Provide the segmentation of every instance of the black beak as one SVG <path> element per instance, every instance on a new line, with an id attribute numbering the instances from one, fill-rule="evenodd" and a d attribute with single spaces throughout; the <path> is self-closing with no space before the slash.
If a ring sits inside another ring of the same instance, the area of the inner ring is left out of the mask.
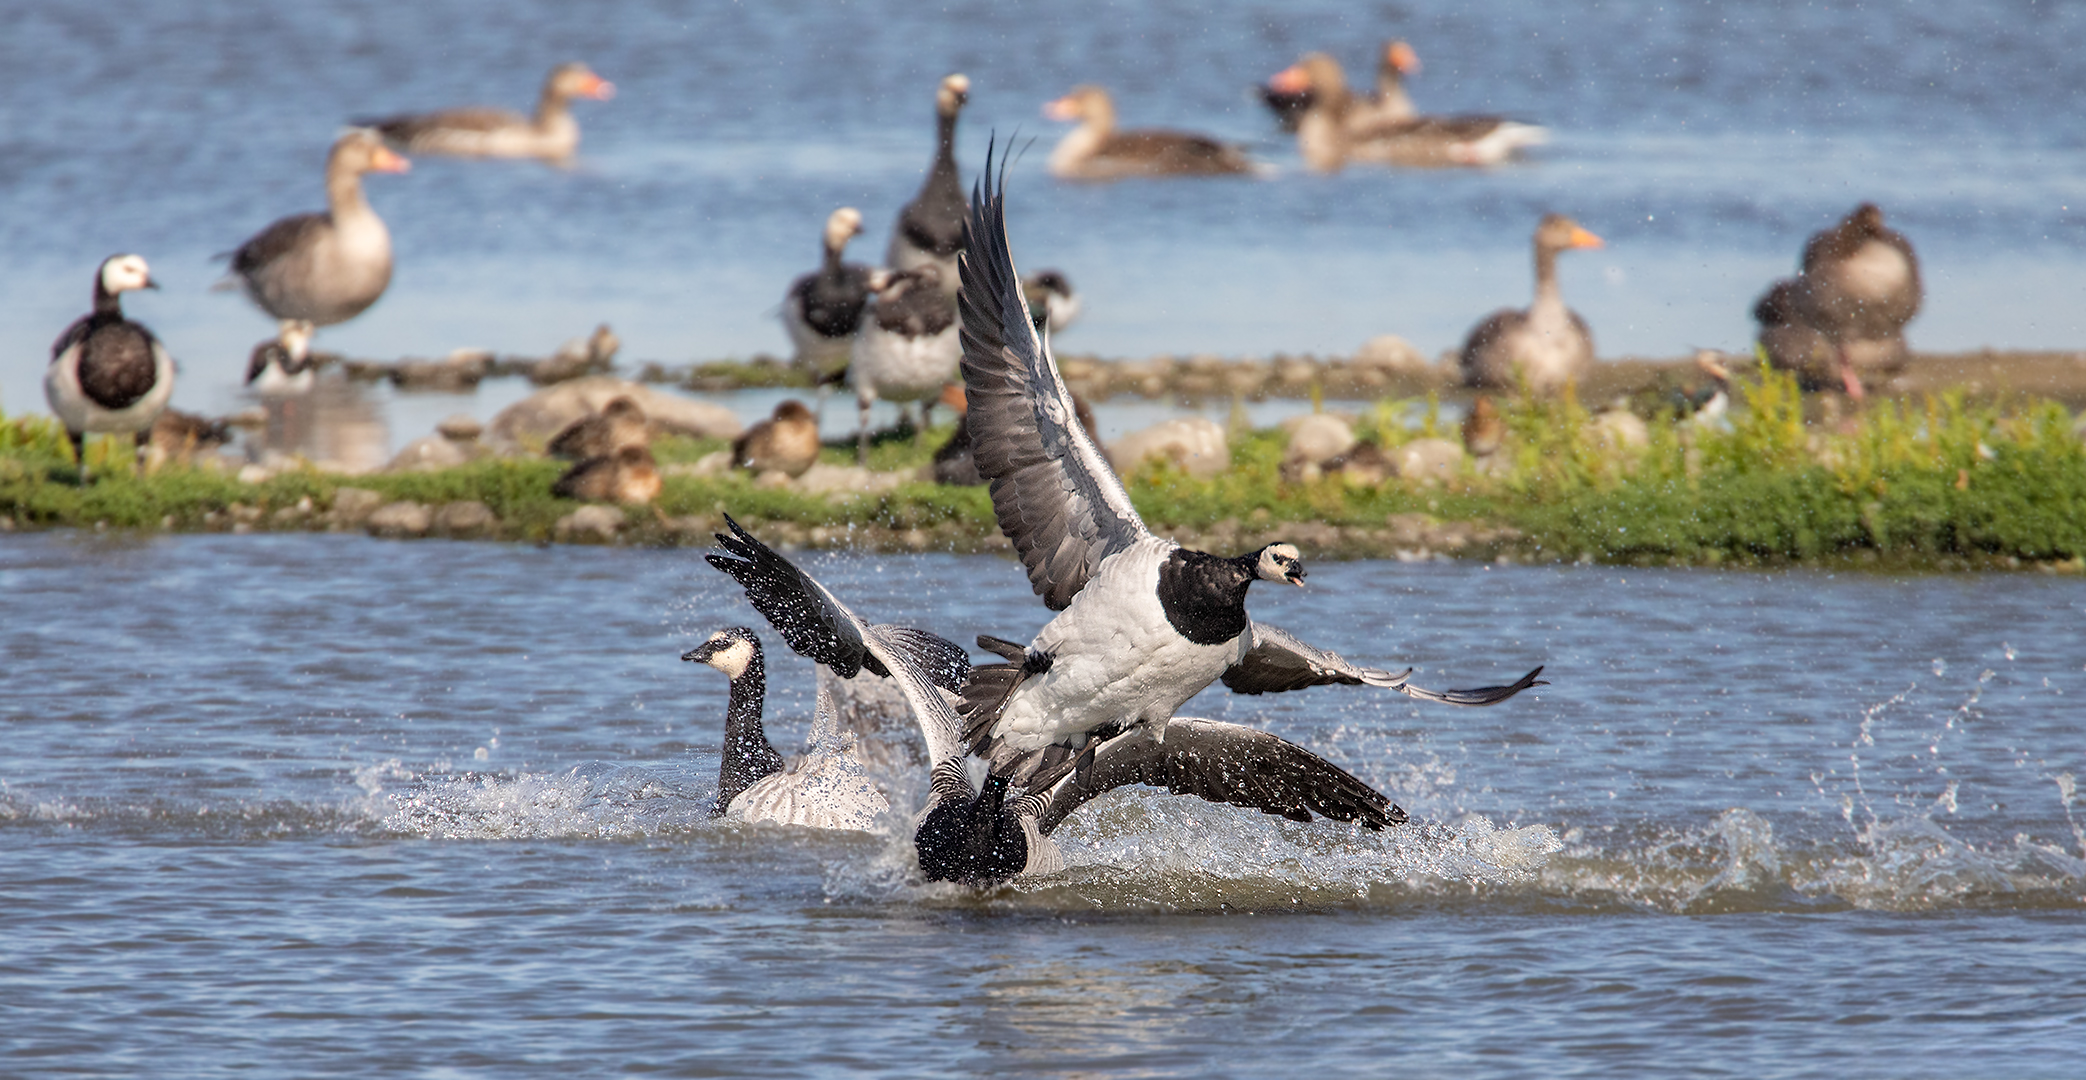
<path id="1" fill-rule="evenodd" d="M 1290 583 L 1298 587 L 1303 587 L 1307 576 L 1305 569 L 1300 564 L 1284 577 Z"/>
<path id="2" fill-rule="evenodd" d="M 717 643 L 713 641 L 706 641 L 705 643 L 682 654 L 681 659 L 692 662 L 707 662 L 716 651 Z"/>
<path id="3" fill-rule="evenodd" d="M 161 287 L 158 281 L 148 276 L 143 287 L 156 290 L 159 290 Z"/>

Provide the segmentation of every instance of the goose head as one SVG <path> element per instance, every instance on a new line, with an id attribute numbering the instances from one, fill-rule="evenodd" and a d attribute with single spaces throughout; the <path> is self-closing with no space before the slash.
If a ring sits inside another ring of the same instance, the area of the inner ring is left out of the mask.
<path id="1" fill-rule="evenodd" d="M 704 663 L 726 674 L 729 679 L 738 679 L 761 658 L 761 647 L 754 630 L 743 625 L 716 631 L 701 645 L 683 654 L 683 661 Z"/>
<path id="2" fill-rule="evenodd" d="M 1400 76 L 1410 76 L 1418 74 L 1422 68 L 1420 60 L 1415 50 L 1404 40 L 1394 40 L 1387 43 L 1382 60 L 1382 71 Z"/>
<path id="3" fill-rule="evenodd" d="M 1535 233 L 1535 241 L 1538 249 L 1552 252 L 1573 249 L 1598 249 L 1604 246 L 1603 240 L 1564 215 L 1552 213 L 1542 219 Z"/>
<path id="4" fill-rule="evenodd" d="M 1301 588 L 1305 583 L 1306 572 L 1303 566 L 1299 549 L 1291 543 L 1275 543 L 1263 547 L 1258 553 L 1256 575 L 1258 579 L 1291 584 Z"/>
<path id="5" fill-rule="evenodd" d="M 971 81 L 963 74 L 957 73 L 946 76 L 939 85 L 936 98 L 937 115 L 946 118 L 955 118 L 967 102 Z"/>
<path id="6" fill-rule="evenodd" d="M 613 98 L 615 91 L 615 86 L 595 73 L 584 63 L 573 62 L 561 65 L 553 70 L 546 80 L 546 90 L 554 96 L 566 99 L 581 98 L 604 101 Z"/>
<path id="7" fill-rule="evenodd" d="M 849 241 L 864 231 L 861 212 L 852 207 L 842 207 L 832 212 L 824 228 L 824 244 L 827 250 L 837 252 L 843 250 Z"/>
<path id="8" fill-rule="evenodd" d="M 328 174 L 403 173 L 410 171 L 410 162 L 385 144 L 380 134 L 368 128 L 355 128 L 343 133 L 334 145 L 329 155 Z"/>
<path id="9" fill-rule="evenodd" d="M 1116 113 L 1111 98 L 1105 90 L 1096 85 L 1084 84 L 1076 87 L 1064 96 L 1046 104 L 1043 111 L 1046 118 L 1061 122 L 1074 122 L 1083 121 L 1108 127 L 1113 127 Z"/>
<path id="10" fill-rule="evenodd" d="M 159 289 L 158 283 L 152 279 L 148 265 L 144 257 L 134 254 L 119 254 L 107 258 L 100 266 L 97 278 L 97 291 L 100 296 L 114 297 L 124 292 L 140 289 Z"/>
<path id="11" fill-rule="evenodd" d="M 1268 83 L 1270 88 L 1285 94 L 1311 93 L 1314 102 L 1322 100 L 1330 104 L 1346 98 L 1348 92 L 1344 72 L 1336 60 L 1324 53 L 1314 52 L 1305 55 L 1297 63 L 1273 76 Z"/>

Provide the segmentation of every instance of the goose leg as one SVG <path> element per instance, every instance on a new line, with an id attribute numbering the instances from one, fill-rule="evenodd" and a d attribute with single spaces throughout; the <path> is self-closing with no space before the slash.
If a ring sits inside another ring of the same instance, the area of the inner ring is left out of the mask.
<path id="1" fill-rule="evenodd" d="M 68 430 L 68 435 L 73 451 L 77 468 L 78 482 L 84 485 L 87 480 L 87 467 L 84 449 L 85 432 Z"/>
<path id="2" fill-rule="evenodd" d="M 873 390 L 865 385 L 857 391 L 858 405 L 858 465 L 866 466 L 868 462 L 868 454 L 870 438 L 870 421 L 874 395 Z"/>

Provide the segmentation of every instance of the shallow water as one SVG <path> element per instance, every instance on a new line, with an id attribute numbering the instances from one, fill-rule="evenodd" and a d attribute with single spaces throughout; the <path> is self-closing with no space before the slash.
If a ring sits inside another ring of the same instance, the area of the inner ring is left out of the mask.
<path id="1" fill-rule="evenodd" d="M 2086 583 L 2037 575 L 1922 577 L 1359 562 L 1314 564 L 1310 590 L 1255 594 L 1256 615 L 1365 662 L 1415 664 L 1425 685 L 1490 683 L 1542 662 L 1554 684 L 1493 709 L 1457 710 L 1345 687 L 1255 699 L 1208 693 L 1187 710 L 1262 725 L 1313 747 L 1394 796 L 1415 822 L 1383 834 L 1280 820 L 1136 790 L 1088 806 L 1061 829 L 1069 872 L 986 895 L 915 883 L 904 841 L 711 823 L 724 680 L 676 657 L 711 628 L 759 619 L 694 552 L 371 540 L 358 536 L 124 537 L 57 532 L 0 541 L 0 1003 L 0 1072 L 208 1076 L 230 1073 L 605 1075 L 1042 1074 L 1267 1075 L 1306 1063 L 1339 1075 L 1624 1075 L 1690 1068 L 1729 1075 L 2061 1075 L 2086 1045 L 2086 978 L 2078 929 L 2086 904 L 2086 810 L 2076 799 Z M 804 561 L 862 612 L 967 636 L 1029 634 L 1044 617 L 1013 563 L 990 557 L 842 555 Z M 810 666 L 770 644 L 770 731 L 787 747 L 807 728 Z"/>
<path id="2" fill-rule="evenodd" d="M 1527 234 L 1542 211 L 1570 211 L 1611 245 L 1563 260 L 1564 287 L 1608 355 L 1677 355 L 1694 346 L 1745 347 L 1753 298 L 1794 265 L 1803 237 L 1871 198 L 1920 245 L 1930 298 L 1910 337 L 1920 348 L 2077 347 L 2082 334 L 2086 178 L 2084 8 L 2025 0 L 1916 4 L 1610 2 L 1571 9 L 1493 1 L 1451 5 L 1056 3 L 1043 10 L 987 4 L 591 5 L 520 0 L 489 20 L 478 4 L 104 2 L 86 6 L 0 0 L 0 62 L 14 75 L 0 108 L 0 355 L 0 404 L 13 413 L 42 408 L 38 376 L 51 339 L 85 308 L 93 265 L 118 249 L 146 253 L 167 291 L 130 302 L 185 364 L 176 403 L 209 412 L 229 406 L 249 348 L 272 329 L 242 298 L 204 291 L 220 270 L 207 261 L 279 216 L 320 206 L 319 164 L 338 125 L 354 117 L 475 101 L 526 108 L 551 63 L 582 56 L 620 86 L 614 102 L 582 103 L 583 161 L 574 169 L 427 159 L 368 188 L 395 235 L 399 267 L 389 295 L 357 321 L 323 332 L 321 345 L 361 356 L 437 355 L 461 346 L 537 355 L 607 319 L 633 359 L 677 362 L 784 348 L 773 313 L 789 279 L 813 266 L 823 217 L 841 203 L 861 207 L 870 226 L 853 255 L 875 261 L 930 157 L 933 83 L 954 69 L 975 80 L 959 148 L 966 172 L 978 169 L 990 134 L 1040 140 L 1012 169 L 1014 252 L 1023 267 L 1060 266 L 1086 294 L 1086 315 L 1064 347 L 1104 354 L 1347 352 L 1371 335 L 1395 331 L 1432 354 L 1529 289 Z M 1472 175 L 1370 171 L 1311 177 L 1246 89 L 1310 48 L 1330 48 L 1365 82 L 1377 42 L 1408 36 L 1427 65 L 1411 89 L 1424 109 L 1502 111 L 1548 124 L 1556 138 L 1526 166 Z M 1060 129 L 1038 117 L 1040 103 L 1085 80 L 1114 88 L 1126 123 L 1194 128 L 1249 143 L 1281 173 L 1268 180 L 1078 186 L 1051 182 L 1041 170 Z"/>

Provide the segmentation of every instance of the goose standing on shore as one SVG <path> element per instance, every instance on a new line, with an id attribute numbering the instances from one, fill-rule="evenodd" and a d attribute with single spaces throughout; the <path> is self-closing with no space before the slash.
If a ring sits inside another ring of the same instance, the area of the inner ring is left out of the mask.
<path id="1" fill-rule="evenodd" d="M 1855 401 L 1864 397 L 1862 371 L 1891 371 L 1903 365 L 1907 355 L 1903 331 L 1922 305 L 1923 293 L 1916 254 L 1905 236 L 1887 227 L 1880 207 L 1864 202 L 1834 227 L 1813 235 L 1806 243 L 1800 276 L 1778 281 L 1756 305 L 1754 315 L 1761 326 L 1760 341 L 1772 365 L 1797 372 L 1807 390 L 1839 383 Z"/>
<path id="2" fill-rule="evenodd" d="M 970 80 L 962 74 L 950 74 L 939 83 L 936 96 L 937 138 L 935 157 L 921 189 L 901 211 L 887 251 L 886 266 L 895 271 L 904 271 L 928 264 L 937 268 L 939 287 L 952 298 L 957 286 L 957 259 L 965 244 L 964 224 L 967 208 L 953 151 L 958 118 L 968 99 Z"/>
<path id="3" fill-rule="evenodd" d="M 910 270 L 891 273 L 853 345 L 846 375 L 858 401 L 858 460 L 866 464 L 870 435 L 870 419 L 873 403 L 881 398 L 901 403 L 922 402 L 920 428 L 926 425 L 927 413 L 945 385 L 954 378 L 961 355 L 955 300 L 943 290 L 938 265 L 924 262 Z"/>
<path id="4" fill-rule="evenodd" d="M 580 129 L 569 108 L 575 97 L 603 101 L 613 98 L 615 87 L 579 62 L 558 65 L 546 77 L 533 118 L 500 108 L 468 107 L 355 122 L 360 126 L 369 127 L 406 152 L 473 157 L 536 158 L 557 164 L 570 161 L 580 140 Z"/>
<path id="5" fill-rule="evenodd" d="M 309 321 L 293 320 L 283 324 L 277 338 L 257 344 L 251 354 L 245 380 L 248 387 L 265 399 L 305 394 L 310 391 L 315 381 L 316 365 L 308 351 L 315 329 Z"/>
<path id="6" fill-rule="evenodd" d="M 823 232 L 821 269 L 795 279 L 786 295 L 782 310 L 783 321 L 795 350 L 793 362 L 819 380 L 832 375 L 847 363 L 852 344 L 872 295 L 883 284 L 883 275 L 864 266 L 842 262 L 847 243 L 863 231 L 861 213 L 852 207 L 843 207 L 830 214 Z"/>
<path id="7" fill-rule="evenodd" d="M 833 705 L 823 690 L 818 695 L 809 753 L 787 763 L 769 740 L 762 725 L 766 685 L 763 652 L 756 633 L 749 627 L 733 627 L 715 632 L 702 645 L 683 654 L 682 660 L 704 663 L 724 673 L 730 680 L 717 795 L 710 816 L 824 829 L 869 830 L 889 807 L 885 796 L 870 782 L 835 723 Z"/>
<path id="8" fill-rule="evenodd" d="M 1296 546 L 1279 542 L 1230 558 L 1187 549 L 1149 532 L 1098 446 L 1077 420 L 1072 397 L 1025 304 L 1006 229 L 1003 190 L 994 192 L 990 162 L 981 188 L 975 193 L 961 304 L 964 378 L 974 465 L 990 486 L 995 514 L 1047 607 L 1059 613 L 1026 648 L 992 639 L 1009 663 L 976 670 L 964 691 L 965 739 L 974 751 L 1026 752 L 1054 745 L 1081 747 L 1094 732 L 1145 730 L 1162 740 L 1175 710 L 1220 677 L 1234 690 L 1254 694 L 1335 682 L 1383 686 L 1422 698 L 1465 704 L 1494 704 L 1533 684 L 1536 671 L 1510 687 L 1441 693 L 1413 687 L 1403 674 L 1360 668 L 1250 619 L 1244 605 L 1249 586 L 1260 580 L 1302 586 L 1306 575 Z"/>
<path id="9" fill-rule="evenodd" d="M 821 448 L 817 418 L 809 408 L 796 399 L 787 399 L 777 405 L 770 418 L 756 423 L 732 443 L 732 466 L 757 474 L 778 471 L 794 479 L 803 475 L 817 461 Z"/>
<path id="10" fill-rule="evenodd" d="M 848 680 L 865 670 L 894 679 L 918 722 L 932 768 L 930 794 L 913 838 L 924 877 L 984 887 L 1018 876 L 1053 873 L 1065 864 L 1049 833 L 1078 807 L 1116 787 L 1139 783 L 1308 822 L 1316 815 L 1378 829 L 1406 822 L 1408 816 L 1381 793 L 1312 752 L 1254 728 L 1208 720 L 1173 718 L 1160 736 L 1137 731 L 1113 735 L 1077 762 L 1065 755 L 1029 754 L 990 772 L 964 750 L 960 719 L 944 694 L 964 685 L 970 664 L 962 649 L 926 631 L 866 624 L 820 584 L 726 517 L 730 535 L 717 534 L 719 549 L 705 558 L 734 579 L 794 650 Z"/>
<path id="11" fill-rule="evenodd" d="M 175 370 L 169 354 L 148 328 L 123 316 L 120 298 L 123 292 L 158 287 L 144 258 L 132 253 L 105 258 L 96 271 L 90 313 L 74 321 L 55 341 L 45 380 L 46 399 L 69 436 L 82 483 L 87 477 L 84 444 L 86 433 L 132 434 L 139 450 L 143 449 L 156 420 L 166 408 L 173 389 Z"/>
<path id="12" fill-rule="evenodd" d="M 275 221 L 230 253 L 230 272 L 256 305 L 281 323 L 285 349 L 294 324 L 303 323 L 308 340 L 309 328 L 337 324 L 360 314 L 379 299 L 390 282 L 393 263 L 389 231 L 364 197 L 361 178 L 367 172 L 404 173 L 410 164 L 365 128 L 345 132 L 335 143 L 328 157 L 326 180 L 329 209 L 322 213 L 300 214 Z"/>
<path id="13" fill-rule="evenodd" d="M 1104 181 L 1138 177 L 1247 175 L 1256 172 L 1255 164 L 1238 148 L 1207 136 L 1167 130 L 1118 131 L 1116 110 L 1108 93 L 1098 86 L 1082 85 L 1044 106 L 1044 115 L 1051 120 L 1080 124 L 1062 138 L 1048 159 L 1049 172 L 1057 178 Z"/>
<path id="14" fill-rule="evenodd" d="M 1543 217 L 1533 236 L 1536 281 L 1534 301 L 1528 309 L 1503 309 L 1489 316 L 1470 331 L 1459 357 L 1465 386 L 1511 391 L 1522 378 L 1534 394 L 1558 393 L 1568 383 L 1581 379 L 1591 368 L 1595 356 L 1592 336 L 1584 320 L 1563 302 L 1556 277 L 1556 258 L 1561 251 L 1603 247 L 1601 239 L 1565 216 L 1553 213 Z"/>

